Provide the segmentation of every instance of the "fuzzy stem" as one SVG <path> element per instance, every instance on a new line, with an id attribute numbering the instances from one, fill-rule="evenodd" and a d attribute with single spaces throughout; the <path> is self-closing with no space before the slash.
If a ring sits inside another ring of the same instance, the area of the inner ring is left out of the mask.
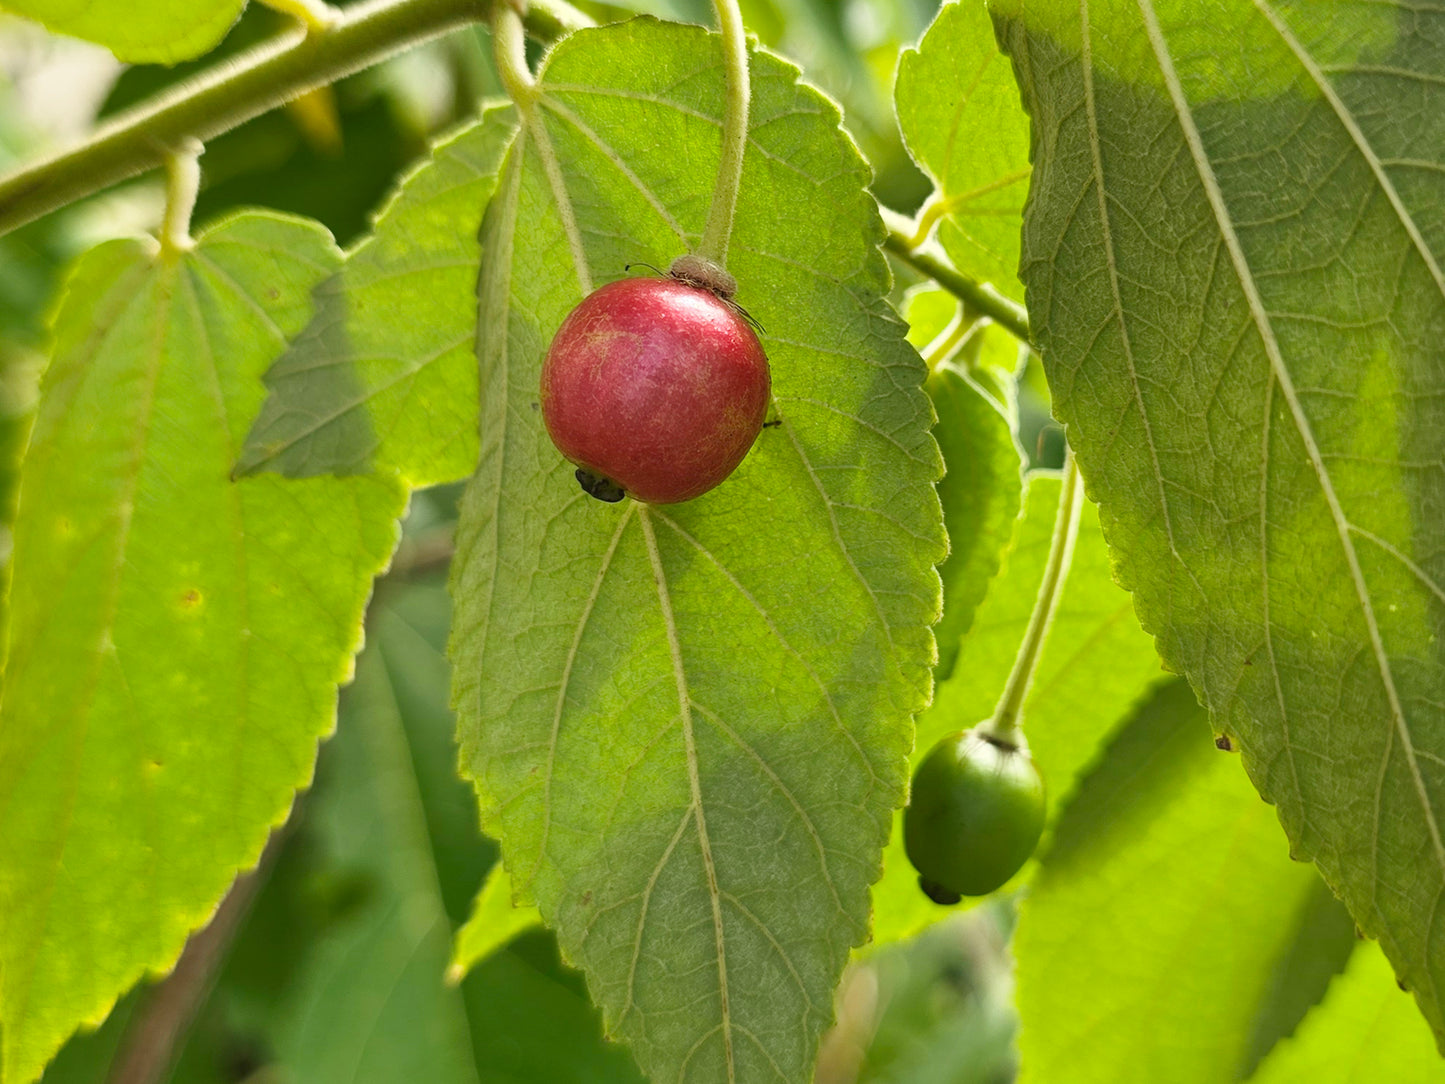
<path id="1" fill-rule="evenodd" d="M 935 225 L 948 211 L 948 202 L 941 192 L 935 192 L 918 214 L 914 231 L 908 239 L 908 245 L 910 249 L 916 250 L 926 243 Z"/>
<path id="2" fill-rule="evenodd" d="M 494 59 L 505 92 L 524 114 L 529 114 L 537 96 L 536 83 L 526 62 L 524 28 L 520 14 L 506 2 L 497 5 L 492 24 Z"/>
<path id="3" fill-rule="evenodd" d="M 1023 745 L 1022 710 L 1070 568 L 1082 505 L 1083 491 L 1072 451 L 1066 450 L 1061 489 L 1052 539 L 1043 576 L 1026 632 L 1000 700 L 991 718 L 976 727 L 981 735 L 999 744 L 1017 748 Z"/>
<path id="4" fill-rule="evenodd" d="M 317 87 L 326 85 L 411 47 L 487 17 L 502 0 L 373 0 L 344 10 L 329 28 L 309 33 L 300 25 L 236 58 L 221 63 L 148 102 L 116 116 L 75 147 L 0 177 L 0 235 L 125 179 L 164 165 L 167 153 L 187 136 L 206 141 Z M 528 29 L 543 40 L 553 40 L 578 25 L 582 17 L 568 5 L 550 0 L 533 0 L 525 20 Z"/>
<path id="5" fill-rule="evenodd" d="M 960 303 L 951 321 L 920 353 L 930 372 L 936 369 L 952 355 L 958 346 L 968 334 L 975 321 L 975 316 L 966 304 Z"/>
<path id="6" fill-rule="evenodd" d="M 165 209 L 160 234 L 162 256 L 175 256 L 191 250 L 195 245 L 190 233 L 190 223 L 200 185 L 199 157 L 205 148 L 197 139 L 187 139 L 166 155 L 165 167 L 167 176 Z"/>
<path id="7" fill-rule="evenodd" d="M 742 17 L 737 0 L 713 0 L 721 31 L 726 73 L 726 106 L 722 135 L 721 153 L 708 218 L 696 254 L 725 268 L 747 143 L 750 87 L 746 41 Z"/>

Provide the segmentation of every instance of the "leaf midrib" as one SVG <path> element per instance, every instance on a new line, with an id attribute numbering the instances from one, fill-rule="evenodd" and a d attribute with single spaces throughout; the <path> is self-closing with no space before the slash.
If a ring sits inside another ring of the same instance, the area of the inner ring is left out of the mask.
<path id="1" fill-rule="evenodd" d="M 675 617 L 671 604 L 666 575 L 651 522 L 648 506 L 636 503 L 638 521 L 642 531 L 654 577 L 663 618 L 679 701 L 693 816 L 697 831 L 712 914 L 717 958 L 721 1023 L 728 1082 L 732 1084 L 736 1077 L 725 948 L 725 937 L 721 909 L 721 896 L 703 804 L 697 752 L 693 728 L 692 705 Z"/>
<path id="2" fill-rule="evenodd" d="M 1391 711 L 1394 731 L 1399 735 L 1418 800 L 1425 816 L 1437 865 L 1445 876 L 1445 844 L 1420 769 L 1413 740 L 1394 682 L 1393 674 L 1374 612 L 1373 604 L 1351 536 L 1351 524 L 1345 515 L 1278 344 L 1271 323 L 1205 150 L 1151 0 L 1137 0 L 1145 29 L 1201 183 L 1249 307 L 1251 318 L 1259 333 L 1274 379 L 1284 396 L 1309 461 L 1319 483 L 1340 541 Z M 1426 973 L 1433 990 L 1434 981 L 1427 967 Z"/>

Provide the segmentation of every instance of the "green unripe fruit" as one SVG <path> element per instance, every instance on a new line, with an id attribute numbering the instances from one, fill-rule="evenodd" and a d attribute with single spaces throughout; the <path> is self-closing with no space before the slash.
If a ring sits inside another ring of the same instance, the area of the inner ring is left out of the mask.
<path id="1" fill-rule="evenodd" d="M 1032 855 L 1042 832 L 1045 818 L 1044 784 L 1024 745 L 1015 746 L 972 729 L 954 733 L 934 745 L 913 775 L 910 801 L 903 818 L 904 849 L 919 875 L 920 886 L 936 903 L 953 904 L 964 896 L 988 895 L 1008 881 Z"/>

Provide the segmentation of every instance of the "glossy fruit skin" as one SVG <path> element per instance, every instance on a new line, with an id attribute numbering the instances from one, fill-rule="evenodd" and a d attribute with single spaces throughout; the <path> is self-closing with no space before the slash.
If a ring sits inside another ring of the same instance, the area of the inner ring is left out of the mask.
<path id="1" fill-rule="evenodd" d="M 1032 855 L 1044 827 L 1046 803 L 1043 782 L 1025 747 L 1013 747 L 984 736 L 977 728 L 951 734 L 935 745 L 919 765 L 913 777 L 910 801 L 903 818 L 904 847 L 926 893 L 939 902 L 954 903 L 962 896 L 985 896 L 1005 884 Z"/>
<path id="2" fill-rule="evenodd" d="M 551 439 L 566 458 L 590 474 L 617 483 L 631 498 L 648 503 L 667 504 L 693 499 L 723 482 L 745 457 L 761 429 L 771 401 L 770 371 L 763 347 L 741 311 L 711 291 L 669 277 L 622 279 L 595 290 L 567 316 L 552 342 L 542 368 L 540 391 L 543 417 Z"/>

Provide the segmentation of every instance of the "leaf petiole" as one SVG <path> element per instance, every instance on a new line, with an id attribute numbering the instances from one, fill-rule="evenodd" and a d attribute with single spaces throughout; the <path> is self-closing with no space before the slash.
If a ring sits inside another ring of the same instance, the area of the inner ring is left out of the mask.
<path id="1" fill-rule="evenodd" d="M 162 256 L 170 258 L 194 249 L 194 241 L 190 234 L 190 224 L 200 184 L 199 156 L 204 152 L 204 145 L 197 139 L 184 139 L 166 153 L 165 166 L 167 180 L 165 211 L 159 235 Z"/>
<path id="2" fill-rule="evenodd" d="M 525 35 L 521 15 L 509 4 L 504 2 L 497 4 L 492 22 L 494 57 L 500 79 L 507 96 L 528 116 L 537 97 L 536 83 L 527 64 L 525 54 Z"/>
<path id="3" fill-rule="evenodd" d="M 748 133 L 750 86 L 746 41 L 742 17 L 737 0 L 713 0 L 721 30 L 726 76 L 726 108 L 724 118 L 721 153 L 708 218 L 696 254 L 725 268 L 727 253 L 741 180 Z"/>
<path id="4" fill-rule="evenodd" d="M 976 322 L 976 314 L 964 303 L 960 302 L 952 319 L 920 353 L 930 372 L 949 359 L 969 334 Z"/>

